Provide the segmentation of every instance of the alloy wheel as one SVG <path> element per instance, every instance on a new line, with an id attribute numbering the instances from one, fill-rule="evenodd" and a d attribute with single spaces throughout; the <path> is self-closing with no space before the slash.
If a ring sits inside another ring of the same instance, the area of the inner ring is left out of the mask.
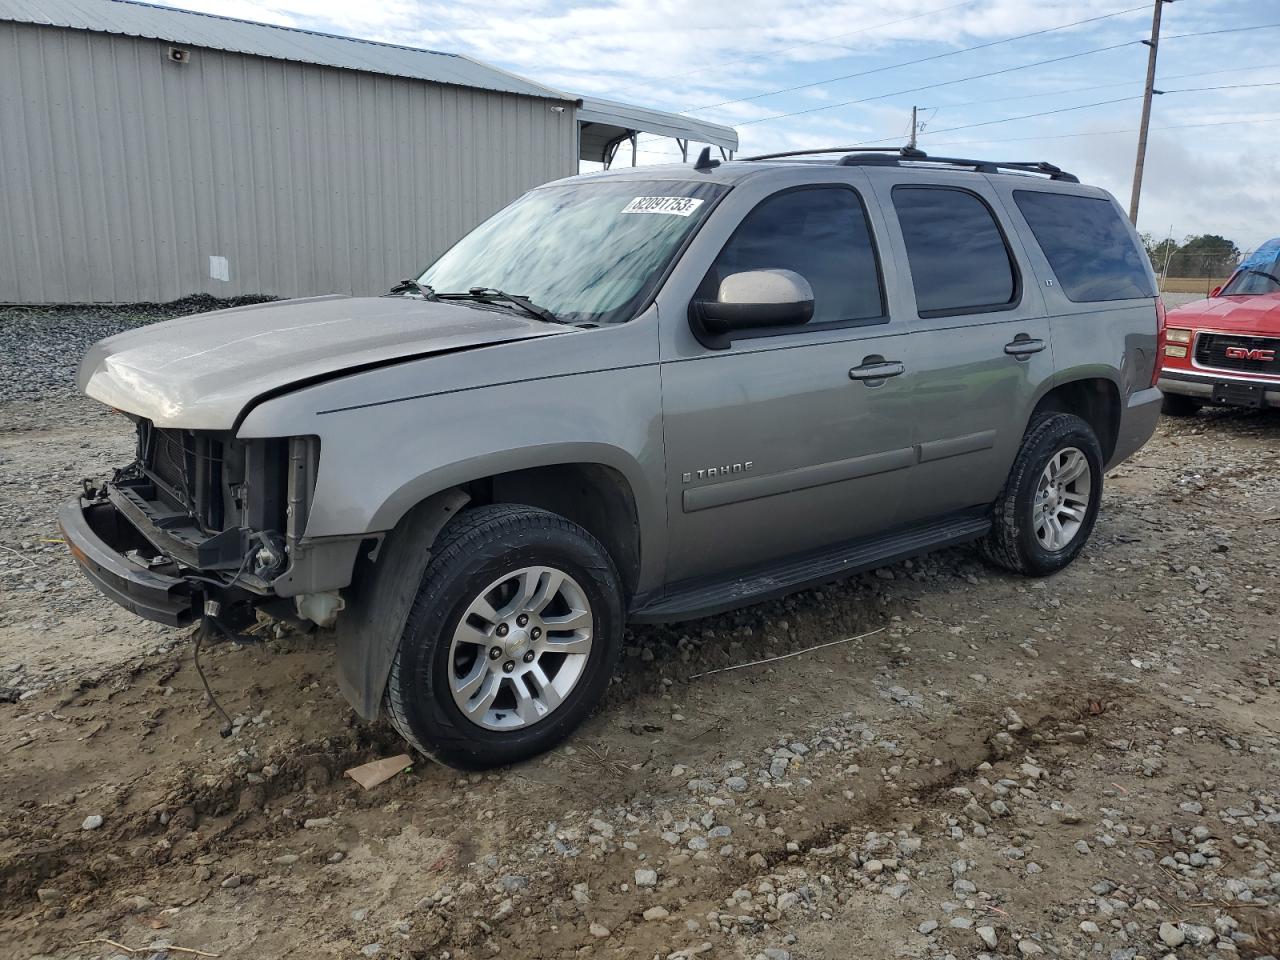
<path id="1" fill-rule="evenodd" d="M 564 702 L 583 675 L 593 643 L 593 615 L 583 588 L 568 573 L 549 566 L 527 566 L 494 580 L 470 602 L 455 629 L 449 652 L 449 683 L 455 704 L 470 721 L 489 730 L 513 731 L 544 720 Z"/>
<path id="2" fill-rule="evenodd" d="M 1068 447 L 1057 451 L 1050 458 L 1039 479 L 1032 505 L 1032 523 L 1038 543 L 1046 550 L 1056 552 L 1064 549 L 1072 542 L 1084 523 L 1089 507 L 1092 488 L 1092 472 L 1085 454 L 1076 447 Z"/>

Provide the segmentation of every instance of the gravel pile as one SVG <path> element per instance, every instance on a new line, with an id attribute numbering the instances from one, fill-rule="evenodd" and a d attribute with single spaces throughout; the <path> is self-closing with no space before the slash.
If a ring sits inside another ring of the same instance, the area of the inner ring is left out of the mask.
<path id="1" fill-rule="evenodd" d="M 220 299 L 201 294 L 164 304 L 46 306 L 42 307 L 0 307 L 0 402 L 62 399 L 76 392 L 75 373 L 81 357 L 94 342 L 127 330 L 166 319 L 264 301 L 266 297 Z"/>

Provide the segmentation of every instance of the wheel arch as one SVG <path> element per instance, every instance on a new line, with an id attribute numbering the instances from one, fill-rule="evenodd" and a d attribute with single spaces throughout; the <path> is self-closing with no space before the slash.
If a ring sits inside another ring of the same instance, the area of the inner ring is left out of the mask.
<path id="1" fill-rule="evenodd" d="M 1119 387 L 1110 377 L 1086 375 L 1055 384 L 1039 398 L 1027 423 L 1028 428 L 1045 413 L 1069 413 L 1079 416 L 1089 424 L 1097 437 L 1103 452 L 1103 463 L 1109 463 L 1115 452 L 1119 436 L 1121 415 L 1123 407 Z"/>
<path id="2" fill-rule="evenodd" d="M 461 491 L 473 506 L 498 503 L 522 504 L 552 511 L 583 527 L 604 545 L 617 566 L 629 598 L 647 587 L 658 572 L 665 522 L 660 499 L 645 487 L 640 465 L 617 449 L 587 444 L 565 449 L 525 451 L 526 456 L 514 456 L 518 451 L 495 454 L 432 472 L 407 483 L 389 497 L 374 513 L 374 529 L 394 529 L 416 506 L 448 489 Z"/>

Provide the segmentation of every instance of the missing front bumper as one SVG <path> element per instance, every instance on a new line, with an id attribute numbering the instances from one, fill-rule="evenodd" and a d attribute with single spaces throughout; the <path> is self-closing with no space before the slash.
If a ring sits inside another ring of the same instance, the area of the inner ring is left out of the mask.
<path id="1" fill-rule="evenodd" d="M 63 505 L 59 512 L 58 522 L 67 545 L 86 577 L 106 596 L 140 617 L 173 626 L 187 626 L 200 616 L 201 595 L 187 580 L 143 566 L 154 551 L 148 542 L 111 503 L 77 498 Z"/>

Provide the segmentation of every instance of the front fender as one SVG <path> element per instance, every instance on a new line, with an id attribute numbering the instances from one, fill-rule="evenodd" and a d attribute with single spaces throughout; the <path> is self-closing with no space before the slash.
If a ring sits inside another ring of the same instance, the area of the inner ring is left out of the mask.
<path id="1" fill-rule="evenodd" d="M 666 554 L 665 461 L 662 433 L 660 381 L 653 331 L 639 327 L 622 338 L 607 330 L 528 342 L 411 362 L 392 369 L 369 371 L 269 400 L 250 411 L 239 430 L 240 437 L 309 434 L 320 438 L 320 457 L 305 535 L 314 538 L 380 533 L 393 529 L 414 505 L 439 492 L 502 473 L 556 464 L 597 463 L 617 471 L 631 488 L 642 540 L 640 584 L 658 583 Z M 474 383 L 484 373 L 490 384 L 425 392 L 424 385 Z M 564 362 L 588 367 L 588 372 L 556 373 Z M 528 370 L 528 379 L 497 383 L 491 380 Z M 592 369 L 589 362 L 622 361 L 626 364 Z M 581 351 L 598 335 L 590 361 Z M 552 340 L 562 343 L 559 354 L 550 350 Z M 564 357 L 569 347 L 580 355 Z"/>

